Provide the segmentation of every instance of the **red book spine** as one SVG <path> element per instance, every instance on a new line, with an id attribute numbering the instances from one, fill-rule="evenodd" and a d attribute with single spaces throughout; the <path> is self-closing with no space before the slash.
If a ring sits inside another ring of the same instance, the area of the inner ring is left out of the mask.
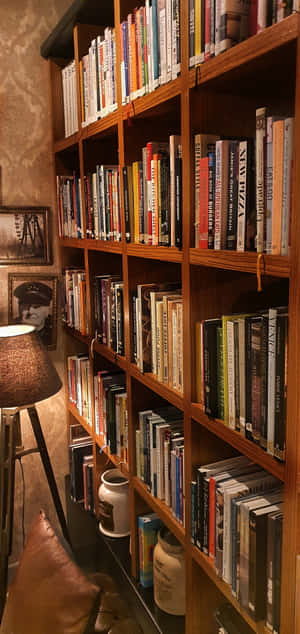
<path id="1" fill-rule="evenodd" d="M 200 186 L 199 199 L 199 247 L 204 249 L 208 249 L 208 187 L 209 165 L 209 161 L 208 157 L 204 157 L 199 160 L 199 182 Z"/>
<path id="2" fill-rule="evenodd" d="M 153 151 L 152 142 L 148 142 L 146 146 L 147 150 L 146 151 L 147 173 L 147 193 L 148 215 L 148 244 L 152 246 L 152 207 L 151 203 L 152 199 L 152 182 L 151 163 L 153 155 Z"/>
<path id="3" fill-rule="evenodd" d="M 250 17 L 249 32 L 249 36 L 255 35 L 257 32 L 257 16 L 258 4 L 258 0 L 251 0 L 250 5 Z"/>
<path id="4" fill-rule="evenodd" d="M 210 43 L 211 35 L 210 31 L 211 29 L 211 13 L 210 0 L 206 0 L 205 5 L 205 47 L 204 58 L 206 62 L 210 57 L 210 47 L 211 41 Z"/>

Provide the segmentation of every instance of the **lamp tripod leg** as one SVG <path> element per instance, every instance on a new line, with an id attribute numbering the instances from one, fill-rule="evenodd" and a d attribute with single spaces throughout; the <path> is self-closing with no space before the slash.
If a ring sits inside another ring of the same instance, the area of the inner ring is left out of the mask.
<path id="1" fill-rule="evenodd" d="M 9 555 L 11 555 L 14 502 L 15 468 L 15 462 L 16 444 L 18 436 L 17 430 L 19 429 L 19 413 L 8 413 L 0 410 L 0 623 L 2 618 L 6 598 L 8 574 L 8 565 Z"/>
<path id="2" fill-rule="evenodd" d="M 59 494 L 53 471 L 48 452 L 43 433 L 41 427 L 36 407 L 32 406 L 28 408 L 28 412 L 38 448 L 41 458 L 48 483 L 54 504 L 59 521 L 61 526 L 62 532 L 67 541 L 71 546 L 71 542 L 64 513 Z"/>

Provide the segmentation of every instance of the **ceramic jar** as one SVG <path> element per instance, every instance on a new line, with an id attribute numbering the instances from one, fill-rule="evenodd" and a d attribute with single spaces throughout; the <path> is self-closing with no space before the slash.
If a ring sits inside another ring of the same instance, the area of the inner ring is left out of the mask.
<path id="1" fill-rule="evenodd" d="M 110 537 L 124 537 L 130 534 L 129 498 L 129 483 L 126 477 L 117 469 L 111 469 L 104 472 L 101 477 L 102 482 L 98 491 L 100 517 L 99 528 L 102 533 Z"/>
<path id="2" fill-rule="evenodd" d="M 153 558 L 154 592 L 154 600 L 160 609 L 172 615 L 185 615 L 185 569 L 184 552 L 182 546 L 170 531 L 165 526 L 158 532 L 158 540 L 154 549 Z"/>

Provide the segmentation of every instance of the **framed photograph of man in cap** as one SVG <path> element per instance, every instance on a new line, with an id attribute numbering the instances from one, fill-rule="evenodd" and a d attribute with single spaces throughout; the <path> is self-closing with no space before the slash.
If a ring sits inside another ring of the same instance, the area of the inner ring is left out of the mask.
<path id="1" fill-rule="evenodd" d="M 26 265 L 45 265 L 51 263 L 49 237 L 49 207 L 4 207 L 0 206 L 0 264 L 11 265 L 19 264 Z"/>
<path id="2" fill-rule="evenodd" d="M 49 349 L 55 349 L 57 336 L 57 286 L 58 278 L 54 276 L 30 274 L 8 274 L 9 313 L 8 318 L 10 324 L 19 323 L 33 325 L 45 346 Z"/>

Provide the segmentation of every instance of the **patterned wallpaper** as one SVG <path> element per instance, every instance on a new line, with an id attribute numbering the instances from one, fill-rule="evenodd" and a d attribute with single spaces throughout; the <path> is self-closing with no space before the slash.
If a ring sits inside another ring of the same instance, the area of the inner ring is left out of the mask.
<path id="1" fill-rule="evenodd" d="M 8 299 L 7 286 L 8 272 L 19 272 L 58 273 L 57 249 L 53 220 L 55 193 L 50 151 L 50 120 L 48 70 L 48 63 L 40 57 L 40 45 L 46 38 L 65 11 L 72 4 L 71 0 L 1 0 L 0 7 L 0 203 L 4 205 L 47 205 L 51 208 L 52 242 L 54 261 L 53 266 L 41 267 L 0 267 L 0 323 L 7 321 L 7 305 Z M 53 467 L 62 495 L 64 495 L 64 474 L 68 471 L 64 398 L 64 394 L 62 389 L 57 395 L 41 403 L 37 407 Z M 41 507 L 45 509 L 53 524 L 58 526 L 38 453 L 23 458 L 25 477 L 25 529 L 29 526 L 32 519 Z M 21 511 L 22 507 L 22 493 L 20 467 L 16 464 L 16 484 L 14 528 L 14 543 L 11 561 L 17 560 L 22 548 Z M 21 415 L 23 440 L 25 448 L 35 446 L 26 411 Z M 62 375 L 61 336 L 60 332 L 57 350 L 51 354 L 58 370 Z"/>

